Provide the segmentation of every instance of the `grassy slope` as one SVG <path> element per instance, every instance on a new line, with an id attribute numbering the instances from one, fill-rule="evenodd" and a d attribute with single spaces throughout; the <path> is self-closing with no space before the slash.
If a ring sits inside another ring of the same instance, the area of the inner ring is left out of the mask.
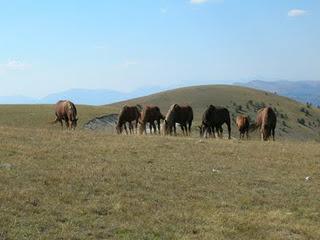
<path id="1" fill-rule="evenodd" d="M 235 86 L 217 85 L 211 85 L 207 86 L 203 86 L 182 88 L 175 90 L 168 91 L 148 96 L 114 104 L 113 106 L 119 107 L 125 104 L 140 104 L 144 105 L 149 104 L 159 105 L 163 113 L 165 114 L 169 106 L 174 103 L 185 104 L 189 104 L 193 107 L 195 114 L 196 124 L 198 124 L 203 112 L 207 105 L 212 104 L 218 106 L 224 106 L 228 108 L 233 116 L 233 117 L 237 116 L 235 103 L 242 106 L 243 111 L 241 113 L 249 115 L 253 119 L 255 119 L 256 112 L 255 114 L 253 106 L 246 107 L 246 105 L 249 100 L 253 100 L 254 103 L 258 102 L 262 102 L 269 106 L 276 107 L 279 113 L 287 114 L 288 119 L 284 119 L 279 116 L 278 119 L 278 135 L 288 138 L 301 139 L 312 139 L 319 138 L 320 129 L 318 119 L 320 120 L 320 110 L 315 108 L 308 109 L 312 115 L 307 117 L 299 110 L 303 107 L 306 108 L 306 106 L 302 104 L 285 97 L 283 97 L 257 90 Z M 316 126 L 309 127 L 301 125 L 297 121 L 298 118 L 304 118 L 308 126 L 308 122 L 314 122 Z M 284 126 L 283 121 L 285 121 L 288 126 Z M 238 135 L 237 131 L 234 131 L 234 134 Z"/>
<path id="2" fill-rule="evenodd" d="M 319 169 L 320 150 L 317 143 L 293 143 L 287 142 L 263 143 L 254 141 L 244 142 L 221 140 L 208 140 L 200 141 L 196 138 L 119 136 L 80 131 L 72 132 L 41 129 L 23 129 L 7 127 L 0 127 L 0 164 L 10 163 L 12 168 L 0 167 L 0 239 L 258 239 L 319 239 L 320 206 Z M 311 176 L 311 180 L 305 181 L 305 176 Z"/>
<path id="3" fill-rule="evenodd" d="M 0 106 L 0 239 L 258 239 L 320 239 L 319 222 L 320 194 L 319 185 L 320 150 L 317 142 L 292 142 L 284 139 L 278 142 L 263 143 L 256 141 L 199 140 L 198 138 L 135 136 L 119 136 L 87 131 L 61 131 L 59 127 L 48 124 L 53 118 L 53 106 L 43 105 L 41 106 Z M 100 107 L 79 106 L 80 125 L 95 116 L 118 111 L 118 106 L 106 106 Z M 297 107 L 291 101 L 286 100 L 289 107 Z M 311 176 L 310 181 L 305 181 L 305 176 Z M 216 105 L 225 105 L 223 100 Z"/>
<path id="4" fill-rule="evenodd" d="M 8 126 L 24 128 L 36 128 L 59 129 L 60 124 L 52 125 L 49 123 L 55 120 L 54 109 L 54 105 L 0 105 L 0 126 Z M 114 107 L 100 106 L 95 106 L 77 105 L 78 115 L 79 120 L 78 125 L 79 123 L 80 128 L 87 122 L 93 118 L 107 113 L 117 112 L 120 110 Z"/>

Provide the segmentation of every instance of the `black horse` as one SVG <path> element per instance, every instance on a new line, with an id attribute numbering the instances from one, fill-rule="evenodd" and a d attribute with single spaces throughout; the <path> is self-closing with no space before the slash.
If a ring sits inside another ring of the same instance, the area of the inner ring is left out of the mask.
<path id="1" fill-rule="evenodd" d="M 228 110 L 228 109 L 220 107 L 216 107 L 210 104 L 203 114 L 202 119 L 202 123 L 200 127 L 200 136 L 203 137 L 207 137 L 207 135 L 215 137 L 215 130 L 216 130 L 219 137 L 222 137 L 222 125 L 226 123 L 228 130 L 228 138 L 231 139 L 231 123 L 230 114 Z"/>

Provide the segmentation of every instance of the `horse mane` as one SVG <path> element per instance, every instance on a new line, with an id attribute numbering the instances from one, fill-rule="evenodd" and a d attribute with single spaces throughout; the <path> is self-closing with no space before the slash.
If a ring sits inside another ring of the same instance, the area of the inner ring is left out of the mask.
<path id="1" fill-rule="evenodd" d="M 174 109 L 178 106 L 179 106 L 178 104 L 174 104 L 172 105 L 171 105 L 166 115 L 165 120 L 167 123 L 172 124 L 174 116 Z"/>

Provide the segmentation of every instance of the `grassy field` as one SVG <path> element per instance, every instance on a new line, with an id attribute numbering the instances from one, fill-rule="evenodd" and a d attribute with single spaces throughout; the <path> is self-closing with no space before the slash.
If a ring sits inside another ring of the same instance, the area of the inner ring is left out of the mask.
<path id="1" fill-rule="evenodd" d="M 54 105 L 0 105 L 0 126 L 6 126 L 23 128 L 50 129 L 60 129 L 60 124 L 53 125 L 49 123 L 55 120 Z M 79 119 L 78 124 L 78 128 L 82 128 L 84 124 L 93 118 L 106 114 L 111 113 L 118 113 L 120 108 L 108 106 L 95 106 L 77 105 L 78 115 Z"/>
<path id="2" fill-rule="evenodd" d="M 263 239 L 320 239 L 320 152 L 319 143 L 312 139 L 308 128 L 300 130 L 297 134 L 307 134 L 309 140 L 299 141 L 290 134 L 288 139 L 283 136 L 276 142 L 247 141 L 211 139 L 199 139 L 196 132 L 191 138 L 154 136 L 122 136 L 84 130 L 80 127 L 90 119 L 100 115 L 119 111 L 120 104 L 98 107 L 78 106 L 80 122 L 77 131 L 62 131 L 58 125 L 48 123 L 54 119 L 53 105 L 38 105 L 0 106 L 0 240 L 17 239 Z M 299 112 L 296 108 L 303 105 L 279 97 L 279 104 L 286 107 L 289 119 L 294 119 Z M 161 102 L 162 108 L 184 94 L 178 93 L 174 98 Z M 311 118 L 317 117 L 318 109 L 310 108 Z M 201 111 L 194 102 L 197 122 Z M 233 136 L 238 137 L 237 133 L 233 130 Z M 199 96 L 199 101 L 204 99 Z"/>
<path id="3" fill-rule="evenodd" d="M 201 140 L 194 138 L 147 136 L 119 136 L 81 131 L 72 132 L 55 130 L 12 127 L 0 127 L 0 213 L 0 239 L 320 239 L 320 190 L 319 186 L 320 150 L 318 143 L 270 142 L 265 143 L 253 141 Z M 310 175 L 309 181 L 304 179 Z"/>

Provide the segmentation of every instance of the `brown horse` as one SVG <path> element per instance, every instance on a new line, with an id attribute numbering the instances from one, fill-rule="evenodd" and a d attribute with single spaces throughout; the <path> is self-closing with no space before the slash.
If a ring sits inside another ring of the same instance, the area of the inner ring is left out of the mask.
<path id="1" fill-rule="evenodd" d="M 275 131 L 277 120 L 277 119 L 276 115 L 274 111 L 271 107 L 266 107 L 264 108 L 259 110 L 257 114 L 256 121 L 256 123 L 252 126 L 254 130 L 258 128 L 260 129 L 261 139 L 261 140 L 265 141 L 269 140 L 269 139 L 272 134 L 273 142 L 275 139 Z"/>
<path id="2" fill-rule="evenodd" d="M 126 134 L 128 134 L 126 123 L 130 124 L 129 125 L 129 129 L 131 135 L 132 134 L 134 133 L 134 129 L 132 123 L 134 120 L 135 122 L 135 129 L 137 133 L 138 121 L 140 116 L 140 112 L 138 106 L 130 106 L 124 105 L 119 115 L 118 122 L 116 126 L 117 133 L 120 134 L 122 133 L 124 127 Z"/>
<path id="3" fill-rule="evenodd" d="M 191 129 L 193 118 L 193 111 L 191 107 L 189 106 L 180 106 L 177 104 L 173 104 L 169 109 L 164 121 L 163 127 L 163 131 L 165 135 L 172 134 L 172 130 L 176 136 L 176 123 L 180 124 L 181 129 L 184 135 L 191 135 Z"/>
<path id="4" fill-rule="evenodd" d="M 219 137 L 222 137 L 222 131 L 223 133 L 222 124 L 226 124 L 228 128 L 228 138 L 231 139 L 231 124 L 230 115 L 228 109 L 220 107 L 216 107 L 212 105 L 208 106 L 208 107 L 203 114 L 202 119 L 202 123 L 200 127 L 200 135 L 201 137 L 205 136 L 206 137 L 208 132 L 210 137 L 211 136 L 215 137 L 215 128 L 217 132 Z"/>
<path id="5" fill-rule="evenodd" d="M 55 123 L 60 122 L 62 129 L 63 127 L 63 122 L 64 120 L 67 128 L 68 129 L 75 129 L 77 125 L 78 118 L 77 117 L 77 110 L 75 106 L 71 101 L 65 100 L 61 100 L 57 102 L 55 106 L 55 111 L 56 119 L 52 122 Z"/>
<path id="6" fill-rule="evenodd" d="M 152 127 L 154 130 L 155 135 L 157 131 L 157 128 L 155 122 L 157 123 L 159 135 L 160 133 L 160 125 L 161 119 L 163 120 L 166 118 L 161 114 L 160 109 L 160 108 L 156 106 L 146 106 L 143 110 L 140 117 L 139 122 L 141 124 L 140 127 L 140 134 L 143 134 L 143 131 L 146 135 L 146 126 L 148 122 L 149 124 L 150 132 L 152 135 Z"/>
<path id="7" fill-rule="evenodd" d="M 236 124 L 240 133 L 240 139 L 244 139 L 245 134 L 247 139 L 248 139 L 249 135 L 248 137 L 249 129 L 249 117 L 247 116 L 240 115 L 238 116 L 237 116 L 236 120 Z"/>

